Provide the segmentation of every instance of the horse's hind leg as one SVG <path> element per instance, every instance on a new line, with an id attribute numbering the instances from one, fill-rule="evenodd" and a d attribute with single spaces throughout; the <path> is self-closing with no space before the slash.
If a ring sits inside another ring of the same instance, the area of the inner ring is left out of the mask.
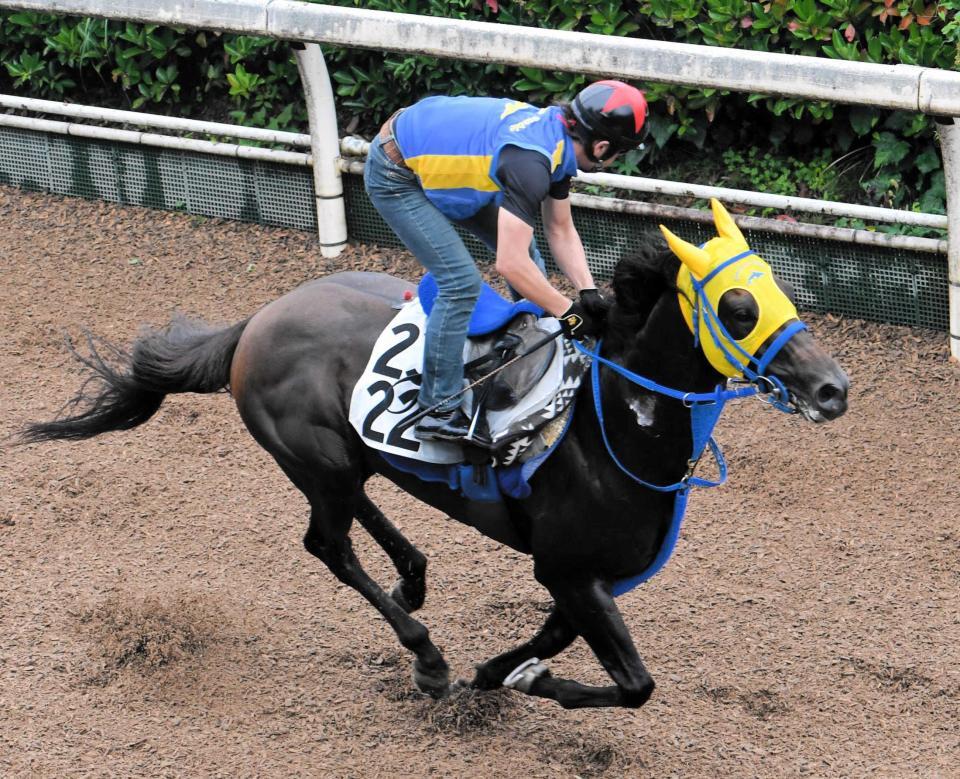
<path id="1" fill-rule="evenodd" d="M 355 500 L 352 496 L 348 499 L 327 493 L 321 494 L 308 494 L 311 506 L 310 524 L 304 539 L 304 546 L 312 554 L 325 563 L 339 580 L 356 590 L 374 606 L 394 629 L 402 645 L 414 654 L 414 679 L 419 689 L 435 697 L 441 697 L 448 692 L 448 667 L 440 652 L 430 639 L 428 629 L 412 617 L 372 580 L 362 567 L 353 550 L 348 534 L 355 512 Z"/>
<path id="2" fill-rule="evenodd" d="M 471 687 L 488 690 L 500 687 L 506 677 L 523 663 L 536 658 L 540 660 L 551 658 L 563 651 L 576 639 L 577 633 L 554 607 L 541 629 L 531 640 L 512 650 L 497 656 L 477 666 L 476 674 L 471 683 Z"/>
<path id="3" fill-rule="evenodd" d="M 408 613 L 414 612 L 424 604 L 426 585 L 425 578 L 427 559 L 390 521 L 373 503 L 365 493 L 361 493 L 358 500 L 356 517 L 362 526 L 383 549 L 390 558 L 401 578 L 390 593 L 391 597 Z"/>

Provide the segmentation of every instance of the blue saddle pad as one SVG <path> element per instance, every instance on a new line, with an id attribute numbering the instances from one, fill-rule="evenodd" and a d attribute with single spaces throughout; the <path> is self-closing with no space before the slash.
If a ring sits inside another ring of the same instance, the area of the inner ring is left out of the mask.
<path id="1" fill-rule="evenodd" d="M 524 300 L 514 303 L 509 302 L 487 284 L 483 283 L 480 295 L 473 312 L 468 329 L 468 336 L 482 336 L 495 331 L 509 322 L 512 318 L 521 313 L 532 313 L 538 318 L 544 314 L 543 309 L 529 301 Z M 438 288 L 435 280 L 431 273 L 427 273 L 420 282 L 418 288 L 419 301 L 425 313 L 429 316 L 438 293 Z"/>

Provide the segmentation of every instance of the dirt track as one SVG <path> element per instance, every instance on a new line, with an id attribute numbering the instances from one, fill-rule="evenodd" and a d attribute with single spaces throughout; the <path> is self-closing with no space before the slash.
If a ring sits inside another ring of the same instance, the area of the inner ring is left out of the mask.
<path id="1" fill-rule="evenodd" d="M 81 443 L 0 448 L 0 776 L 502 777 L 959 776 L 960 768 L 960 368 L 947 362 L 946 334 L 808 316 L 814 331 L 841 361 L 853 380 L 850 412 L 838 422 L 820 428 L 749 402 L 729 411 L 719 432 L 732 472 L 727 486 L 694 495 L 677 553 L 659 577 L 619 601 L 642 656 L 659 684 L 652 701 L 643 710 L 564 711 L 552 703 L 500 692 L 454 705 L 423 700 L 413 692 L 408 657 L 372 609 L 301 548 L 306 503 L 244 429 L 228 395 L 170 397 L 153 421 L 136 430 Z M 163 324 L 176 308 L 214 322 L 233 322 L 301 282 L 334 269 L 307 234 L 0 189 L 0 439 L 28 420 L 51 418 L 82 381 L 61 339 L 85 327 L 116 344 L 128 344 L 142 323 Z M 529 637 L 542 620 L 547 594 L 534 583 L 529 563 L 377 480 L 369 493 L 430 559 L 427 604 L 420 613 L 457 675 L 469 676 L 474 663 Z M 403 255 L 354 246 L 335 266 L 418 274 Z M 603 684 L 606 677 L 581 641 L 550 665 L 555 674 Z M 386 585 L 395 579 L 387 560 L 359 529 L 353 537 L 368 571 Z"/>

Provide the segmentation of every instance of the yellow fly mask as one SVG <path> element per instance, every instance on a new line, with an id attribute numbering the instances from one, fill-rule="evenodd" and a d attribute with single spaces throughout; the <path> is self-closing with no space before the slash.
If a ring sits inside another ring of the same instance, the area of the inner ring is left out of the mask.
<path id="1" fill-rule="evenodd" d="M 806 327 L 798 320 L 795 306 L 777 284 L 769 265 L 749 248 L 741 232 L 719 201 L 712 199 L 711 203 L 718 236 L 699 247 L 682 240 L 661 225 L 661 229 L 671 249 L 682 262 L 677 281 L 681 311 L 690 329 L 712 366 L 727 378 L 765 379 L 779 390 L 783 386 L 777 381 L 770 381 L 764 374 L 769 363 L 792 336 Z M 737 341 L 721 323 L 717 312 L 723 295 L 734 288 L 744 290 L 752 296 L 759 310 L 757 322 L 750 332 Z M 758 350 L 779 330 L 777 336 L 758 358 Z"/>

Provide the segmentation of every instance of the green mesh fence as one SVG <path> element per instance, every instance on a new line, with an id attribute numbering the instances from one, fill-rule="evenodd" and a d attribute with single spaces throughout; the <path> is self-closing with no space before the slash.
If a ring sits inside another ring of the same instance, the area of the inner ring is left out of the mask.
<path id="1" fill-rule="evenodd" d="M 120 144 L 0 127 L 0 183 L 31 190 L 109 200 L 113 202 L 316 231 L 312 175 L 308 168 L 125 144 Z M 770 262 L 780 276 L 794 285 L 801 308 L 883 322 L 948 330 L 948 266 L 943 256 L 747 230 L 750 246 Z M 698 242 L 713 237 L 705 224 L 576 208 L 574 216 L 596 278 L 608 279 L 618 259 L 633 250 L 661 221 L 685 239 Z M 369 203 L 358 175 L 344 177 L 349 236 L 354 240 L 388 246 L 400 246 L 399 241 Z M 463 236 L 479 261 L 492 261 L 491 253 L 471 235 Z M 542 229 L 537 229 L 538 243 L 548 257 Z"/>
<path id="2" fill-rule="evenodd" d="M 121 144 L 0 127 L 0 182 L 32 190 L 106 200 L 120 203 L 316 231 L 312 174 L 305 168 L 128 144 Z"/>

